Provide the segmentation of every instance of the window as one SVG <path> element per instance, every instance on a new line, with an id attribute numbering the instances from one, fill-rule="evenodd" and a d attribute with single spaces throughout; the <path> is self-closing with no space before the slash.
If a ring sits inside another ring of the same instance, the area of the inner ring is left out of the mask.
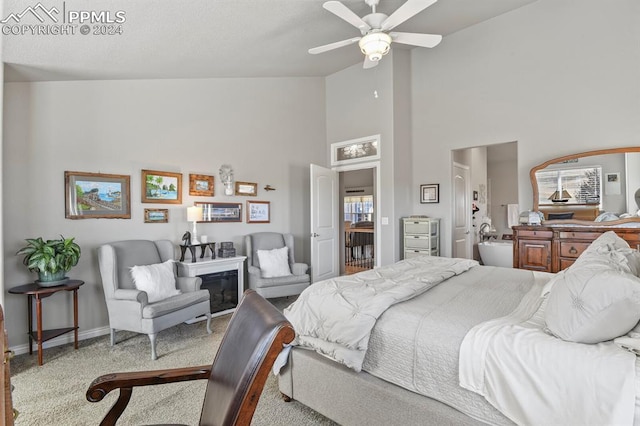
<path id="1" fill-rule="evenodd" d="M 367 196 L 352 196 L 344 197 L 344 220 L 352 223 L 364 221 L 373 221 L 373 198 L 372 194 Z"/>
<path id="2" fill-rule="evenodd" d="M 536 178 L 538 182 L 539 195 L 538 202 L 541 205 L 548 205 L 553 203 L 552 198 L 560 199 L 562 203 L 571 204 L 588 204 L 601 206 L 602 170 L 601 166 L 589 166 L 591 167 L 564 169 L 540 170 L 536 172 Z"/>

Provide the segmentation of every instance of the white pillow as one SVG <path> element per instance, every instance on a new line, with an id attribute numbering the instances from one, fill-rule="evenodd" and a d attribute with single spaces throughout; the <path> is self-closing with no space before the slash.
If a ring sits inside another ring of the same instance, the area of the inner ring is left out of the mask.
<path id="1" fill-rule="evenodd" d="M 181 294 L 181 290 L 176 289 L 176 284 L 174 272 L 173 260 L 169 260 L 163 263 L 131 267 L 131 272 L 134 284 L 137 289 L 147 293 L 149 303 L 153 303 L 175 295 Z"/>
<path id="2" fill-rule="evenodd" d="M 585 343 L 596 343 L 613 339 L 629 332 L 640 321 L 640 279 L 631 274 L 614 269 L 604 269 L 599 266 L 584 265 L 567 271 L 556 280 L 549 294 L 545 314 L 547 329 L 554 335 L 566 341 Z"/>
<path id="3" fill-rule="evenodd" d="M 592 242 L 589 246 L 569 269 L 577 268 L 585 266 L 594 267 L 600 267 L 604 269 L 615 269 L 623 272 L 632 273 L 637 276 L 639 271 L 638 266 L 638 261 L 632 250 L 627 242 L 612 231 L 607 231 Z"/>
<path id="4" fill-rule="evenodd" d="M 288 261 L 288 247 L 283 247 L 283 248 L 268 250 L 257 250 L 258 259 L 263 278 L 279 277 L 292 275 Z"/>

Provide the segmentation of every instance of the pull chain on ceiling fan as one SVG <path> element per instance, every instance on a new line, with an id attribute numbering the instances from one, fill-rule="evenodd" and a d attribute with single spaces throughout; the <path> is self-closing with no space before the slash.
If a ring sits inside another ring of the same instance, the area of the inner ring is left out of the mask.
<path id="1" fill-rule="evenodd" d="M 438 0 L 408 0 L 393 13 L 389 16 L 375 11 L 380 0 L 364 0 L 372 9 L 372 13 L 361 18 L 339 1 L 332 0 L 324 3 L 323 7 L 360 30 L 362 36 L 344 40 L 309 49 L 309 54 L 316 54 L 357 43 L 365 57 L 363 68 L 373 68 L 383 56 L 388 53 L 392 42 L 415 46 L 431 48 L 439 44 L 442 39 L 442 35 L 415 33 L 391 32 L 391 30 L 436 2 Z"/>

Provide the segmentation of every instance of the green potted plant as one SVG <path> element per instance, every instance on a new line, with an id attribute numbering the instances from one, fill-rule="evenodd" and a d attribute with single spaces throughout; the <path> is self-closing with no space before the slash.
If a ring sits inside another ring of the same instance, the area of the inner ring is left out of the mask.
<path id="1" fill-rule="evenodd" d="M 38 284 L 42 286 L 49 286 L 58 285 L 67 280 L 65 273 L 78 263 L 81 254 L 81 250 L 78 244 L 74 242 L 74 238 L 65 238 L 61 235 L 60 239 L 49 240 L 45 241 L 40 237 L 33 239 L 26 239 L 28 244 L 17 252 L 16 255 L 24 255 L 23 262 L 28 269 L 33 272 L 38 272 L 39 276 Z"/>

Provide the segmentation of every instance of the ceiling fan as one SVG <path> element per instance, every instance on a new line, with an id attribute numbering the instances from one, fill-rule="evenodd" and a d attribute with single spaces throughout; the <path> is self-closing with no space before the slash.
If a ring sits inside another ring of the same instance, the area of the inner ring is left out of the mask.
<path id="1" fill-rule="evenodd" d="M 360 48 L 365 57 L 363 68 L 367 69 L 376 66 L 378 62 L 389 50 L 392 42 L 430 48 L 439 44 L 442 39 L 441 35 L 415 33 L 395 32 L 391 30 L 436 2 L 438 0 L 408 0 L 393 13 L 389 16 L 375 11 L 380 0 L 364 0 L 372 9 L 372 13 L 361 18 L 339 1 L 332 0 L 324 3 L 324 8 L 359 29 L 362 36 L 344 40 L 309 49 L 309 54 L 316 54 L 342 47 L 358 42 Z"/>

